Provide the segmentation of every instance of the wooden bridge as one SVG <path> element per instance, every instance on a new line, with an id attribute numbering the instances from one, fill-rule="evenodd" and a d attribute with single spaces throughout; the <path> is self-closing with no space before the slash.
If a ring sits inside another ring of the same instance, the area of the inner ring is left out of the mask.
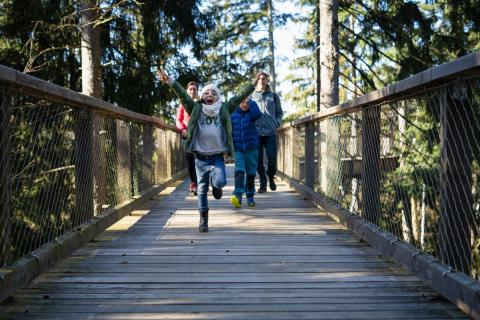
<path id="1" fill-rule="evenodd" d="M 176 181 L 143 207 L 113 225 L 102 234 L 20 290 L 6 303 L 1 306 L 0 318 L 15 319 L 388 319 L 467 319 L 466 315 L 423 284 L 420 280 L 326 215 L 324 211 L 315 207 L 283 182 L 275 192 L 257 195 L 257 206 L 253 208 L 232 209 L 226 196 L 218 202 L 210 198 L 211 208 L 210 233 L 197 233 L 198 217 L 196 198 L 188 194 L 186 182 Z M 225 194 L 233 192 L 233 170 L 229 170 L 229 179 Z"/>
<path id="2" fill-rule="evenodd" d="M 232 166 L 228 168 L 228 185 L 221 200 L 210 199 L 210 233 L 197 233 L 198 217 L 196 198 L 188 194 L 180 138 L 174 127 L 157 118 L 142 115 L 0 66 L 0 315 L 0 319 L 448 319 L 480 317 L 480 113 L 480 53 L 473 53 L 340 105 L 282 126 L 277 130 L 279 190 L 257 195 L 257 207 L 234 209 L 227 202 L 233 186 Z"/>

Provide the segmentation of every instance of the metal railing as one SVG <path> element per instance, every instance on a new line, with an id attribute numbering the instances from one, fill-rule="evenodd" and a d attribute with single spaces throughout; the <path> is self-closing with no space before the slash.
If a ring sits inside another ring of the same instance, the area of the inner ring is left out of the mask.
<path id="1" fill-rule="evenodd" d="M 61 235 L 143 193 L 151 187 L 168 179 L 185 167 L 179 137 L 174 126 L 169 125 L 156 118 L 141 115 L 96 99 L 79 94 L 4 67 L 0 67 L 0 156 L 0 266 L 4 266 L 49 242 L 54 241 Z"/>
<path id="2" fill-rule="evenodd" d="M 356 215 L 380 229 L 392 233 L 395 240 L 413 246 L 416 253 L 431 255 L 450 268 L 450 272 L 461 272 L 475 279 L 480 278 L 480 73 L 480 53 L 475 53 L 450 63 L 431 69 L 387 87 L 343 104 L 283 126 L 278 132 L 278 166 L 283 175 L 340 207 L 350 215 Z"/>

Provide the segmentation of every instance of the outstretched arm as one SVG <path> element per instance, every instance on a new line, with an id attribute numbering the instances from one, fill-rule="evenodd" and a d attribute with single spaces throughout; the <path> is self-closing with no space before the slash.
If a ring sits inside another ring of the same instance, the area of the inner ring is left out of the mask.
<path id="1" fill-rule="evenodd" d="M 258 74 L 252 84 L 250 84 L 244 87 L 240 90 L 239 94 L 230 99 L 227 103 L 228 104 L 228 108 L 230 113 L 234 112 L 237 106 L 251 94 L 254 90 L 259 80 L 260 74 Z"/>
<path id="2" fill-rule="evenodd" d="M 230 99 L 227 103 L 229 112 L 231 113 L 235 111 L 236 107 L 253 92 L 255 87 L 254 84 L 249 84 L 241 89 L 237 95 Z"/>
<path id="3" fill-rule="evenodd" d="M 157 75 L 162 83 L 164 83 L 169 84 L 171 88 L 180 99 L 180 100 L 184 107 L 187 112 L 187 113 L 191 114 L 192 111 L 194 106 L 194 102 L 190 96 L 189 96 L 185 90 L 179 83 L 175 81 L 165 73 L 162 70 L 158 69 L 157 71 Z"/>

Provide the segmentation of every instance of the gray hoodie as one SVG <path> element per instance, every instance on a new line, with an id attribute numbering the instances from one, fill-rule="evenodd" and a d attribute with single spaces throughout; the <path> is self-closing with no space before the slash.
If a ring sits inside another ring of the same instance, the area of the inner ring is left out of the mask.
<path id="1" fill-rule="evenodd" d="M 275 135 L 276 129 L 280 126 L 282 122 L 283 112 L 281 105 L 280 100 L 277 94 L 271 91 L 268 87 L 265 91 L 255 91 L 252 95 L 252 100 L 256 102 L 259 108 L 262 113 L 262 115 L 259 119 L 255 121 L 256 128 L 259 136 L 271 136 Z"/>

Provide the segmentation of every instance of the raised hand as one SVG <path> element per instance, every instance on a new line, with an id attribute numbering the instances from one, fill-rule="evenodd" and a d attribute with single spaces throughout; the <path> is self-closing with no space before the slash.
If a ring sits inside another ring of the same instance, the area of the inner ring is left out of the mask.
<path id="1" fill-rule="evenodd" d="M 256 86 L 258 82 L 260 77 L 260 73 L 256 75 L 254 82 L 253 81 L 254 86 Z"/>
<path id="2" fill-rule="evenodd" d="M 158 68 L 156 73 L 161 82 L 165 83 L 169 83 L 170 82 L 170 78 L 163 70 L 159 69 Z"/>

